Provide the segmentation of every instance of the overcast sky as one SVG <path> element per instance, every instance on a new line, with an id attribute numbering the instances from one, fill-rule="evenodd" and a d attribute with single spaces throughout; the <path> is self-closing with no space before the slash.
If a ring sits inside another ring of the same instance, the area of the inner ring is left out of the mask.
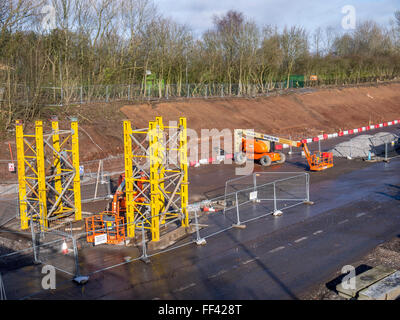
<path id="1" fill-rule="evenodd" d="M 212 26 L 212 18 L 215 14 L 220 15 L 232 9 L 243 12 L 245 16 L 252 19 L 260 26 L 271 24 L 280 27 L 296 25 L 305 27 L 309 31 L 315 30 L 319 26 L 324 28 L 331 25 L 335 28 L 341 28 L 341 22 L 344 15 L 341 13 L 343 6 L 350 5 L 355 6 L 357 21 L 372 19 L 381 24 L 388 24 L 396 9 L 400 9 L 400 0 L 331 0 L 327 1 L 323 0 L 155 0 L 155 2 L 162 13 L 181 23 L 187 24 L 198 35 Z"/>

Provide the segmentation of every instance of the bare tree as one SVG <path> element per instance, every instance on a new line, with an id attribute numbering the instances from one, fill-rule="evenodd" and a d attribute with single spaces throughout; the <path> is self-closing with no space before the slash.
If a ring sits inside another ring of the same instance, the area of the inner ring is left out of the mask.
<path id="1" fill-rule="evenodd" d="M 394 16 L 395 14 L 395 21 L 399 29 L 400 27 L 400 10 L 396 10 Z"/>
<path id="2" fill-rule="evenodd" d="M 292 27 L 289 29 L 285 27 L 282 34 L 280 38 L 281 47 L 284 55 L 284 62 L 286 67 L 287 77 L 287 89 L 290 85 L 290 77 L 292 73 L 296 60 L 306 55 L 308 51 L 308 44 L 306 31 L 302 28 L 298 27 Z"/>

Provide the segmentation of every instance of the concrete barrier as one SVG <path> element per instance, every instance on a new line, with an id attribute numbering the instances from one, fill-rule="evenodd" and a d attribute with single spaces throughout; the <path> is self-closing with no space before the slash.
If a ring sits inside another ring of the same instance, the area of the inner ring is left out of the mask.
<path id="1" fill-rule="evenodd" d="M 400 297 L 400 270 L 394 273 L 377 282 L 369 287 L 359 292 L 358 300 L 394 300 Z"/>
<path id="2" fill-rule="evenodd" d="M 340 296 L 349 299 L 356 298 L 358 293 L 363 290 L 386 277 L 396 272 L 396 270 L 382 266 L 378 266 L 356 276 L 355 279 L 355 284 L 354 288 L 343 288 L 342 284 L 337 284 L 336 289 Z"/>

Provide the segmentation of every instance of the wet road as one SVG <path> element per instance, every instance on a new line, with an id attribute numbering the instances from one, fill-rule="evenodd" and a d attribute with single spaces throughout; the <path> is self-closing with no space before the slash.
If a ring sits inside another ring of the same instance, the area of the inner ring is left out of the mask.
<path id="1" fill-rule="evenodd" d="M 381 243 L 400 234 L 400 158 L 387 163 L 368 164 L 363 162 L 338 160 L 335 167 L 322 173 L 311 173 L 310 199 L 316 203 L 312 206 L 301 205 L 284 211 L 283 216 L 277 217 L 268 216 L 247 224 L 247 229 L 233 229 L 207 239 L 207 245 L 200 247 L 193 244 L 151 258 L 151 264 L 133 262 L 92 275 L 89 283 L 82 287 L 75 286 L 67 277 L 59 273 L 56 291 L 41 291 L 29 297 L 33 299 L 299 299 L 314 285 L 332 280 L 331 276 L 345 265 L 350 264 Z M 190 180 L 192 184 L 209 181 L 208 189 L 220 190 L 225 180 L 232 177 L 233 167 L 220 165 L 220 169 L 215 172 L 215 166 L 205 166 L 201 175 Z M 280 171 L 304 171 L 299 162 L 305 160 L 294 156 L 286 165 L 268 169 Z M 94 264 L 116 254 L 93 250 L 89 260 Z M 241 213 L 263 210 L 262 203 L 241 209 Z M 5 280 L 6 286 L 12 284 L 11 277 Z M 123 255 L 129 254 L 129 249 L 124 249 Z M 32 266 L 27 272 L 37 272 Z M 35 292 L 32 287 L 26 295 Z M 14 296 L 20 298 L 22 291 Z"/>
<path id="2" fill-rule="evenodd" d="M 335 181 L 322 181 L 311 185 L 311 195 L 315 203 L 312 207 L 303 205 L 284 211 L 284 216 L 276 217 L 269 216 L 248 224 L 246 229 L 241 230 L 233 229 L 208 239 L 206 247 L 198 247 L 194 244 L 152 258 L 152 263 L 148 265 L 141 262 L 134 262 L 93 275 L 89 283 L 82 289 L 68 282 L 51 294 L 43 292 L 34 298 L 133 299 L 296 299 L 316 284 L 329 281 L 329 276 L 360 257 L 379 244 L 400 234 L 400 159 L 387 164 L 378 163 L 363 169 L 343 175 Z"/>

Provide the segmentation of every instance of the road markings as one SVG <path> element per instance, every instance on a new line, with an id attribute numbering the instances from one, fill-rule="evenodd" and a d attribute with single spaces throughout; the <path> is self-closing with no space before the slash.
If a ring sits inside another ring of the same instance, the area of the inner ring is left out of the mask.
<path id="1" fill-rule="evenodd" d="M 192 283 L 188 285 L 175 290 L 173 291 L 176 292 L 180 292 L 195 286 L 196 284 L 194 283 Z"/>
<path id="2" fill-rule="evenodd" d="M 284 246 L 279 246 L 281 247 L 278 247 L 269 251 L 269 253 L 273 253 L 281 250 L 285 248 Z"/>
<path id="3" fill-rule="evenodd" d="M 255 258 L 253 259 L 252 259 L 242 262 L 243 265 L 245 265 L 256 260 Z"/>
<path id="4" fill-rule="evenodd" d="M 344 220 L 340 222 L 338 222 L 339 225 L 345 223 L 349 221 L 347 218 L 346 220 Z"/>
<path id="5" fill-rule="evenodd" d="M 319 230 L 315 232 L 314 231 L 313 235 L 317 235 L 324 232 L 322 231 L 324 230 Z"/>
<path id="6" fill-rule="evenodd" d="M 367 214 L 363 212 L 364 213 L 360 213 L 356 215 L 356 218 L 358 218 Z"/>
<path id="7" fill-rule="evenodd" d="M 227 272 L 227 270 L 223 270 L 225 269 L 222 270 L 215 274 L 208 277 L 208 279 L 211 279 L 223 274 Z"/>
<path id="8" fill-rule="evenodd" d="M 303 237 L 301 238 L 300 238 L 294 241 L 296 243 L 298 243 L 307 239 L 309 237 Z"/>

